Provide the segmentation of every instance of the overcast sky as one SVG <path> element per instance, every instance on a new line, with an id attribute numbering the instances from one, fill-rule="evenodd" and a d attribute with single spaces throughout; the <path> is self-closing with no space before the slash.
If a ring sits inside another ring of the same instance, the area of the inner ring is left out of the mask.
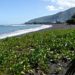
<path id="1" fill-rule="evenodd" d="M 75 0 L 0 0 L 0 24 L 15 24 L 24 23 L 24 22 L 34 18 L 48 15 L 54 14 L 61 11 L 71 8 L 71 7 L 75 7 Z"/>

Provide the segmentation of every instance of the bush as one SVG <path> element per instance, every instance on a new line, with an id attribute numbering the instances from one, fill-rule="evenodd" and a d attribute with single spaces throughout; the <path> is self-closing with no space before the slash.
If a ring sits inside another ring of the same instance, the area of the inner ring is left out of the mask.
<path id="1" fill-rule="evenodd" d="M 71 20 L 67 20 L 66 23 L 69 24 L 75 24 L 75 19 L 69 19 Z"/>
<path id="2" fill-rule="evenodd" d="M 75 15 L 74 15 L 70 18 L 72 19 L 67 20 L 66 23 L 69 24 L 75 24 Z"/>
<path id="3" fill-rule="evenodd" d="M 26 36 L 16 37 L 17 38 L 13 37 L 1 40 L 0 41 L 0 75 L 26 75 L 28 73 L 30 75 L 32 74 L 30 73 L 36 73 L 34 72 L 39 69 L 41 72 L 46 74 L 47 75 L 48 75 L 50 71 L 51 73 L 51 69 L 50 62 L 51 64 L 55 64 L 57 63 L 61 60 L 65 62 L 67 61 L 65 60 L 71 60 L 75 57 L 74 53 L 75 55 L 75 30 L 71 29 L 73 30 L 55 30 L 53 31 L 47 30 L 39 32 L 37 32 L 24 35 Z M 31 75 L 35 75 L 33 74 Z"/>

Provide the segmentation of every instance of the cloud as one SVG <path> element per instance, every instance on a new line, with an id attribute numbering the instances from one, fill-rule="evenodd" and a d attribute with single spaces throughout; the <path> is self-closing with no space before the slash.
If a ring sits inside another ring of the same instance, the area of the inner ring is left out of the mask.
<path id="1" fill-rule="evenodd" d="M 55 6 L 50 5 L 49 4 L 46 8 L 50 11 L 62 10 L 64 8 L 60 7 L 56 8 Z"/>
<path id="2" fill-rule="evenodd" d="M 61 7 L 66 8 L 68 8 L 75 7 L 75 0 L 55 0 L 57 1 L 56 4 Z"/>
<path id="3" fill-rule="evenodd" d="M 63 10 L 73 7 L 75 7 L 75 0 L 42 0 L 48 2 L 48 5 L 45 7 L 50 11 Z"/>

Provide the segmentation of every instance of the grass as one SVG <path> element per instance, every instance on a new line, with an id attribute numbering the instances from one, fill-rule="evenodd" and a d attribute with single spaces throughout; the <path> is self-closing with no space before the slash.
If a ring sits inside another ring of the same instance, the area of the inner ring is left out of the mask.
<path id="1" fill-rule="evenodd" d="M 6 38 L 7 39 L 0 40 L 0 75 L 19 75 L 34 74 L 38 71 L 40 71 L 40 73 L 45 74 L 46 74 L 46 75 L 50 73 L 51 68 L 50 68 L 49 64 L 52 63 L 54 64 L 59 62 L 60 61 L 65 62 L 63 63 L 67 63 L 67 61 L 70 61 L 75 58 L 75 29 L 68 29 L 66 30 L 45 30 L 28 34 L 24 35 L 20 37 L 16 37 Z"/>

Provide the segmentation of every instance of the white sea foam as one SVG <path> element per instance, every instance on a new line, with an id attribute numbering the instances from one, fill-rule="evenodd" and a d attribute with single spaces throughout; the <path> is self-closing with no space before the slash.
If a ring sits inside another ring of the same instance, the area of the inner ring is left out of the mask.
<path id="1" fill-rule="evenodd" d="M 16 36 L 28 33 L 37 31 L 48 28 L 52 27 L 52 25 L 40 25 L 39 27 L 33 28 L 28 29 L 20 30 L 13 32 L 5 34 L 0 35 L 0 39 L 3 39 L 9 37 Z"/>

